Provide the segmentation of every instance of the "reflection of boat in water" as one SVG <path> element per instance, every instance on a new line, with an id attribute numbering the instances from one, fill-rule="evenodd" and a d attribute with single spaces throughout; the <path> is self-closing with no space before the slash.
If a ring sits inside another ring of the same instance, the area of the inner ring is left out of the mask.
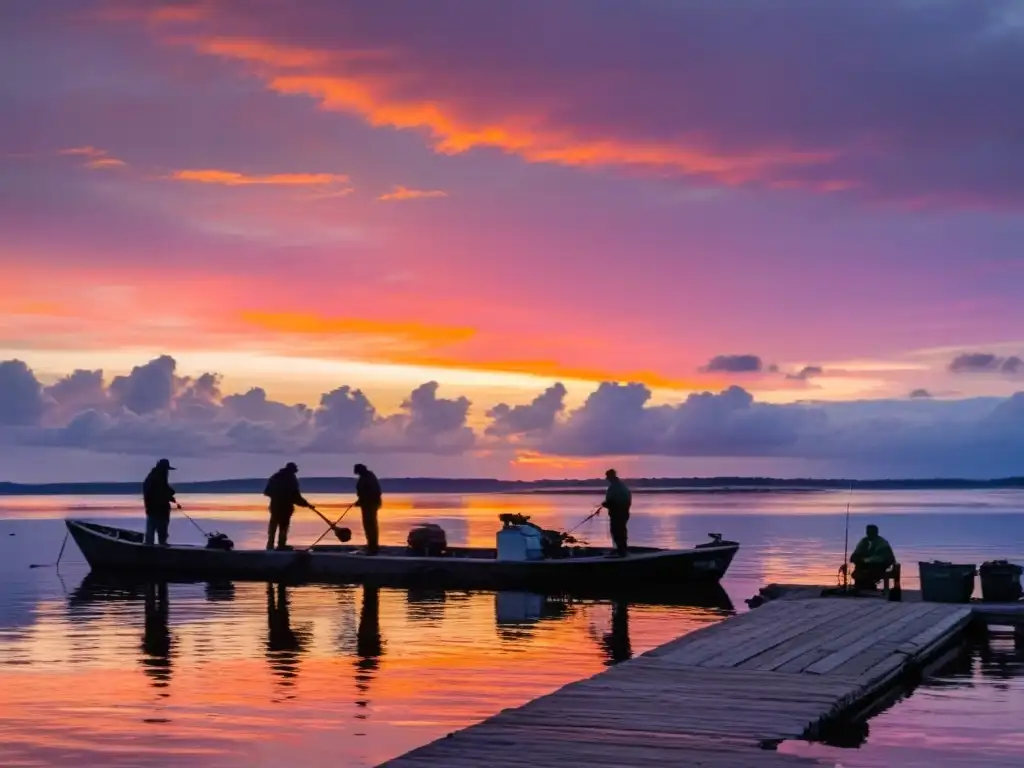
<path id="1" fill-rule="evenodd" d="M 413 555 L 404 547 L 382 547 L 378 556 L 368 557 L 352 546 L 325 545 L 306 550 L 227 550 L 193 546 L 146 546 L 139 532 L 68 519 L 66 525 L 93 570 L 138 574 L 142 573 L 210 579 L 219 578 L 284 581 L 371 582 L 382 584 L 423 584 L 435 586 L 470 586 L 480 588 L 528 588 L 546 590 L 578 587 L 716 584 L 727 570 L 740 545 L 718 539 L 691 549 L 673 550 L 631 546 L 628 557 L 608 557 L 608 548 L 574 547 L 557 556 L 497 557 L 497 549 L 446 547 L 443 554 Z"/>
<path id="2" fill-rule="evenodd" d="M 539 593 L 503 590 L 495 593 L 495 619 L 499 635 L 504 639 L 514 641 L 531 637 L 534 627 L 549 621 L 557 621 L 567 618 L 582 606 L 598 604 L 610 605 L 611 613 L 608 631 L 599 636 L 591 635 L 602 650 L 609 665 L 633 658 L 629 634 L 629 608 L 635 606 L 690 607 L 726 614 L 733 612 L 734 607 L 726 592 L 718 585 L 709 585 L 704 588 L 658 594 L 657 592 L 620 590 L 608 594 L 579 592 L 575 594 L 544 595 Z"/>

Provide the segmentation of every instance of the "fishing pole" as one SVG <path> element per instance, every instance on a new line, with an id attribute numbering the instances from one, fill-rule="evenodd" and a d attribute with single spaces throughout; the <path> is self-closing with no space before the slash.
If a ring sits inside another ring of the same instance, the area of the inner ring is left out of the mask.
<path id="1" fill-rule="evenodd" d="M 848 588 L 848 548 L 850 509 L 854 484 L 851 482 L 847 500 L 845 520 L 844 549 L 844 556 L 842 568 L 843 582 L 843 586 L 844 590 Z"/>
<path id="2" fill-rule="evenodd" d="M 575 526 L 573 528 L 566 532 L 566 535 L 572 534 L 576 530 L 584 524 L 599 514 L 604 505 L 602 504 L 597 506 L 595 510 L 582 520 Z"/>
<path id="3" fill-rule="evenodd" d="M 201 528 L 196 521 L 189 516 L 182 508 L 179 503 L 177 506 L 178 511 L 181 511 L 184 516 L 207 538 L 211 538 L 211 535 Z"/>
<path id="4" fill-rule="evenodd" d="M 68 539 L 69 533 L 66 533 L 65 537 L 61 546 L 57 560 L 54 564 L 30 564 L 30 569 L 46 567 L 56 567 L 59 571 L 59 565 Z"/>

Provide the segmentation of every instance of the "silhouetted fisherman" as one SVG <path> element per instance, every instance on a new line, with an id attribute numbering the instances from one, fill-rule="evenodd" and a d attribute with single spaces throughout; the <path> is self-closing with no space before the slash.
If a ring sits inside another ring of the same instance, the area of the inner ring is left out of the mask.
<path id="1" fill-rule="evenodd" d="M 367 544 L 366 549 L 366 555 L 376 555 L 379 550 L 379 536 L 378 513 L 382 505 L 382 492 L 378 479 L 375 474 L 362 464 L 356 464 L 353 469 L 358 478 L 356 485 L 357 505 L 361 510 L 363 526 Z"/>
<path id="2" fill-rule="evenodd" d="M 859 541 L 850 558 L 850 562 L 855 566 L 852 578 L 856 588 L 873 590 L 884 576 L 886 570 L 895 564 L 896 560 L 892 549 L 887 540 L 880 536 L 878 526 L 869 523 L 866 527 L 866 536 Z"/>
<path id="3" fill-rule="evenodd" d="M 145 674 L 151 678 L 153 687 L 166 688 L 170 682 L 172 671 L 172 655 L 173 639 L 169 629 L 169 613 L 168 586 L 165 582 L 159 584 L 149 583 L 145 584 L 144 603 L 144 632 L 141 645 L 142 655 L 140 660 Z"/>
<path id="4" fill-rule="evenodd" d="M 367 697 L 370 687 L 380 668 L 380 659 L 383 654 L 383 641 L 381 633 L 379 613 L 380 609 L 379 588 L 366 584 L 363 588 L 362 603 L 356 637 L 355 684 L 360 697 L 355 703 L 360 707 L 366 707 L 369 703 Z M 357 718 L 364 719 L 366 715 L 357 715 Z"/>
<path id="5" fill-rule="evenodd" d="M 169 483 L 169 471 L 174 470 L 167 458 L 159 460 L 146 477 L 143 484 L 143 492 L 146 520 L 145 544 L 150 545 L 154 544 L 154 533 L 161 546 L 166 546 L 168 542 L 168 530 L 172 502 L 178 509 L 182 508 L 175 498 L 175 492 Z"/>
<path id="6" fill-rule="evenodd" d="M 608 486 L 605 499 L 601 506 L 608 510 L 610 533 L 616 549 L 612 556 L 625 557 L 628 553 L 628 522 L 631 504 L 631 492 L 625 484 L 618 476 L 614 469 L 608 469 L 605 476 L 608 481 Z"/>
<path id="7" fill-rule="evenodd" d="M 290 619 L 288 590 L 283 583 L 273 584 L 267 583 L 266 588 L 268 631 L 266 649 L 266 657 L 273 673 L 280 678 L 280 685 L 285 688 L 291 687 L 298 674 L 300 657 L 310 637 L 309 631 L 303 629 L 293 630 Z"/>
<path id="8" fill-rule="evenodd" d="M 288 549 L 287 537 L 291 519 L 296 505 L 307 508 L 313 507 L 301 494 L 297 476 L 298 468 L 294 462 L 290 462 L 269 478 L 263 494 L 270 498 L 269 508 L 270 518 L 268 526 L 268 537 L 266 546 L 268 550 L 274 548 L 274 538 L 277 534 L 277 549 Z"/>
<path id="9" fill-rule="evenodd" d="M 610 631 L 602 636 L 602 642 L 606 655 L 606 665 L 609 666 L 632 659 L 632 652 L 629 633 L 629 603 L 618 599 L 612 601 L 611 607 L 612 611 Z"/>

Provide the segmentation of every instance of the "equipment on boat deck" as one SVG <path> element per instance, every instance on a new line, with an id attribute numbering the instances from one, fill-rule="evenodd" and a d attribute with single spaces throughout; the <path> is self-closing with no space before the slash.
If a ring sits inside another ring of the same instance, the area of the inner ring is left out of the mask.
<path id="1" fill-rule="evenodd" d="M 527 527 L 535 530 L 540 536 L 543 559 L 558 559 L 571 556 L 574 552 L 565 546 L 583 543 L 571 535 L 571 533 L 542 528 L 534 523 L 530 522 L 529 516 L 516 513 L 504 513 L 499 515 L 499 519 L 503 524 L 503 530 L 518 527 Z"/>
<path id="2" fill-rule="evenodd" d="M 206 548 L 225 551 L 229 551 L 233 549 L 234 545 L 233 541 L 225 534 L 218 532 L 210 533 L 206 531 L 186 512 L 178 504 L 178 509 L 207 540 Z"/>
<path id="3" fill-rule="evenodd" d="M 207 534 L 207 539 L 206 548 L 229 551 L 234 548 L 234 543 L 225 533 L 216 532 L 211 534 Z"/>
<path id="4" fill-rule="evenodd" d="M 437 557 L 442 556 L 447 550 L 447 542 L 445 530 L 436 524 L 429 523 L 419 525 L 410 530 L 407 539 L 407 546 L 410 553 L 415 555 Z"/>
<path id="5" fill-rule="evenodd" d="M 532 561 L 544 559 L 542 534 L 539 528 L 527 524 L 517 525 L 506 524 L 496 535 L 497 549 L 497 560 L 502 561 Z"/>

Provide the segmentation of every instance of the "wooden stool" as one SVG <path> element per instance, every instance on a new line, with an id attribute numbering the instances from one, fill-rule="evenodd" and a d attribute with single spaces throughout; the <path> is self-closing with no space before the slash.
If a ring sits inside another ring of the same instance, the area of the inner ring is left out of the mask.
<path id="1" fill-rule="evenodd" d="M 884 572 L 882 581 L 883 585 L 883 592 L 889 601 L 901 601 L 902 592 L 901 587 L 901 565 L 897 562 Z"/>

